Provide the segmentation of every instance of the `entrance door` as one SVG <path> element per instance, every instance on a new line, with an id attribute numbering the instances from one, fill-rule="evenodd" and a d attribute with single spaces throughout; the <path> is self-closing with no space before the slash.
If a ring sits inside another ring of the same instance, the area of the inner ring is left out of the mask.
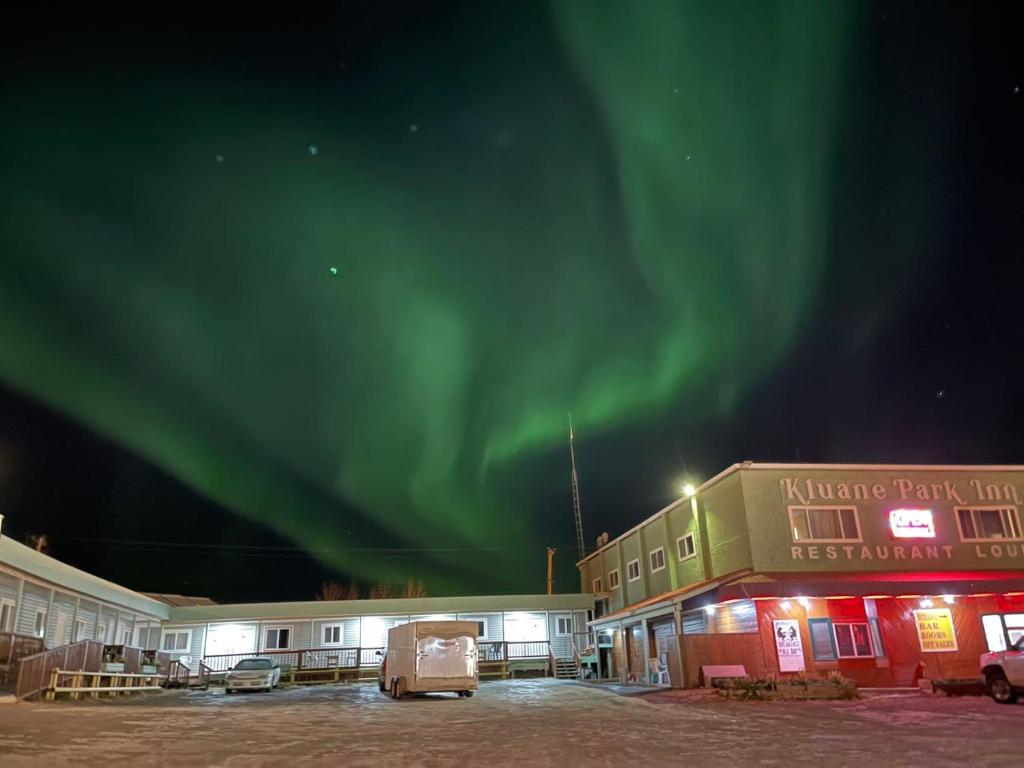
<path id="1" fill-rule="evenodd" d="M 254 652 L 256 645 L 256 626 L 247 624 L 224 624 L 210 626 L 207 634 L 204 655 L 209 656 L 236 654 L 245 654 Z"/>
<path id="2" fill-rule="evenodd" d="M 653 635 L 656 654 L 656 659 L 658 663 L 657 678 L 657 683 L 663 685 L 669 685 L 669 647 L 676 632 L 676 628 L 674 618 L 651 624 L 651 631 Z"/>
<path id="3" fill-rule="evenodd" d="M 643 644 L 645 640 L 642 625 L 636 624 L 626 630 L 625 634 L 627 646 L 628 680 L 636 682 L 643 682 L 646 678 L 646 672 L 644 666 L 644 655 Z"/>
<path id="4" fill-rule="evenodd" d="M 65 645 L 67 642 L 66 632 L 67 628 L 67 617 L 64 612 L 58 609 L 56 615 L 53 645 L 58 646 Z"/>

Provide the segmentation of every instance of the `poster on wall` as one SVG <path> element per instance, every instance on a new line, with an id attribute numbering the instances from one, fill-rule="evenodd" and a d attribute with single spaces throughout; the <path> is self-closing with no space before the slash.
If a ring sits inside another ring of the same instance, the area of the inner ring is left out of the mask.
<path id="1" fill-rule="evenodd" d="M 780 672 L 790 672 L 805 671 L 804 658 L 798 620 L 775 620 L 773 624 Z"/>
<path id="2" fill-rule="evenodd" d="M 913 611 L 921 650 L 923 652 L 934 652 L 957 651 L 958 649 L 951 612 L 948 608 L 923 609 Z"/>

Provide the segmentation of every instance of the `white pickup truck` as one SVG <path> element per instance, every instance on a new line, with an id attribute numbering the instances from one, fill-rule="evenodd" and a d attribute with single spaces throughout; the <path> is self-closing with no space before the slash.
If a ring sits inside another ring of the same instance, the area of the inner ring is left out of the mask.
<path id="1" fill-rule="evenodd" d="M 1024 694 L 1024 636 L 1022 636 L 1007 650 L 982 654 L 980 663 L 982 679 L 990 696 L 998 703 L 1014 703 L 1020 694 Z"/>

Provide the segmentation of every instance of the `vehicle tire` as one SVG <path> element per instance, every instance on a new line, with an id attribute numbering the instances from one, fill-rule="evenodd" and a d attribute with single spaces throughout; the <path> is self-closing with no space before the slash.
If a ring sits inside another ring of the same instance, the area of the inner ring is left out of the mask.
<path id="1" fill-rule="evenodd" d="M 393 680 L 392 679 L 390 691 L 391 698 L 397 700 L 398 698 L 398 683 L 397 679 Z"/>
<path id="2" fill-rule="evenodd" d="M 998 703 L 1005 704 L 1013 704 L 1017 699 L 1017 694 L 1003 672 L 1000 670 L 987 673 L 987 687 L 989 695 Z"/>
<path id="3" fill-rule="evenodd" d="M 468 690 L 464 692 L 465 697 L 469 698 L 473 696 L 474 695 L 474 691 L 470 690 Z"/>
<path id="4" fill-rule="evenodd" d="M 383 680 L 378 680 L 378 683 L 379 691 L 383 693 L 383 692 L 387 692 L 387 688 Z"/>
<path id="5" fill-rule="evenodd" d="M 225 688 L 225 695 L 229 695 L 232 693 L 232 689 L 228 688 Z"/>

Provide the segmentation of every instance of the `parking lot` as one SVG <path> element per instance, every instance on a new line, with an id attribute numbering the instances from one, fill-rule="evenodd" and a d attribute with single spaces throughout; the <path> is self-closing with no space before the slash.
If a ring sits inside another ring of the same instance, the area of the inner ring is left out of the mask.
<path id="1" fill-rule="evenodd" d="M 439 695 L 391 701 L 370 685 L 335 685 L 226 696 L 222 690 L 175 692 L 112 700 L 7 705 L 0 709 L 0 764 L 7 766 L 56 764 L 259 765 L 315 764 L 433 766 L 496 765 L 620 766 L 644 759 L 663 765 L 723 766 L 752 765 L 907 766 L 1018 765 L 1024 752 L 1024 705 L 1001 706 L 982 698 L 945 698 L 918 696 L 875 696 L 852 702 L 747 703 L 719 700 L 710 695 L 623 696 L 591 686 L 548 680 L 486 683 L 472 700 Z"/>

